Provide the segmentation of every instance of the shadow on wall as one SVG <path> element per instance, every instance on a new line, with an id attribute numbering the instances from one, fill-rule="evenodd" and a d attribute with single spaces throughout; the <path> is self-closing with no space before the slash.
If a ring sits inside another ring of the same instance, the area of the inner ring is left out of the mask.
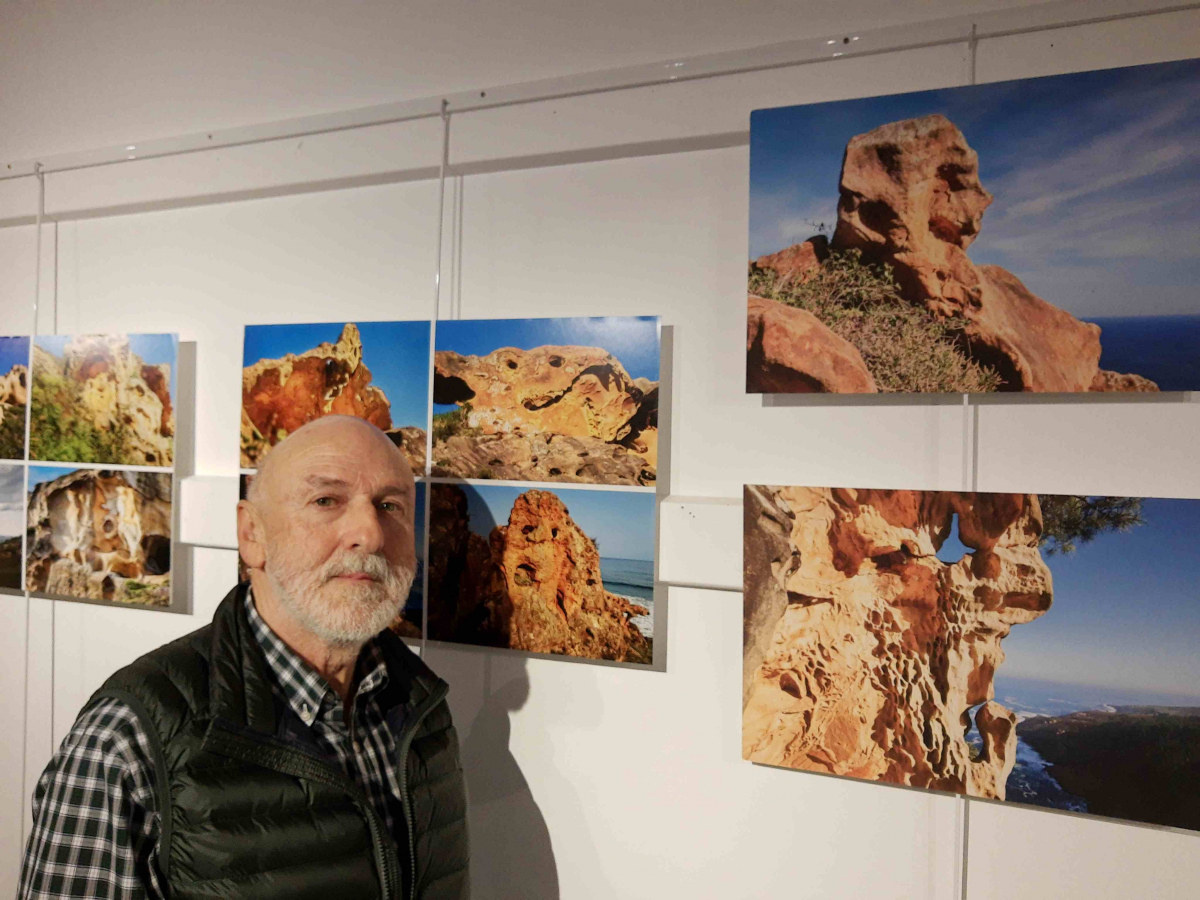
<path id="1" fill-rule="evenodd" d="M 429 662 L 435 671 L 451 684 L 450 700 L 461 742 L 462 760 L 468 786 L 470 807 L 472 896 L 480 900 L 557 900 L 560 896 L 558 873 L 548 826 L 525 776 L 510 749 L 511 715 L 524 707 L 531 690 L 526 658 L 517 657 L 498 659 L 488 652 L 454 651 L 429 648 Z"/>

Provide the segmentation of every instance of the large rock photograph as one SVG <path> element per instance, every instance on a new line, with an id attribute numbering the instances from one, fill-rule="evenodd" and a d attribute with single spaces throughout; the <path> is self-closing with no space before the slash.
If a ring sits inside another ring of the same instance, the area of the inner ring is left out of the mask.
<path id="1" fill-rule="evenodd" d="M 653 664 L 654 618 L 653 573 L 655 498 L 652 492 L 524 489 L 509 486 L 434 483 L 430 492 L 427 639 L 549 654 L 643 664 Z"/>
<path id="2" fill-rule="evenodd" d="M 1200 611 L 1195 536 L 1200 528 L 1200 500 L 829 488 L 747 485 L 744 496 L 743 757 L 757 763 L 1200 830 Z"/>
<path id="3" fill-rule="evenodd" d="M 307 422 L 330 414 L 358 416 L 382 429 L 404 452 L 415 474 L 422 475 L 425 470 L 429 396 L 429 321 L 406 321 L 247 326 L 244 331 L 241 423 L 240 428 L 240 466 L 245 469 L 255 469 L 271 448 Z"/>
<path id="4" fill-rule="evenodd" d="M 29 381 L 28 377 L 29 341 L 28 337 L 0 337 L 0 459 L 17 461 L 25 459 L 25 423 Z"/>
<path id="5" fill-rule="evenodd" d="M 648 486 L 656 484 L 658 461 L 659 341 L 657 317 L 589 318 L 443 321 L 437 325 L 433 375 L 432 474 L 462 478 Z"/>
<path id="6" fill-rule="evenodd" d="M 153 607 L 168 607 L 171 600 L 172 516 L 172 475 L 147 471 L 30 466 L 26 522 L 26 584 L 29 591 L 64 598 Z"/>
<path id="7" fill-rule="evenodd" d="M 30 460 L 87 463 L 127 466 L 171 467 L 174 463 L 175 417 L 175 374 L 177 363 L 177 336 L 173 334 L 90 334 L 82 335 L 39 335 L 34 338 L 30 400 Z"/>
<path id="8" fill-rule="evenodd" d="M 746 385 L 750 393 L 996 392 L 1146 392 L 1200 390 L 1200 115 L 1200 61 L 1193 60 L 985 85 L 755 111 L 751 119 L 750 256 L 748 267 Z"/>
<path id="9" fill-rule="evenodd" d="M 0 590 L 13 591 L 22 591 L 22 538 L 25 530 L 24 501 L 25 490 L 24 479 L 24 466 L 0 464 Z"/>

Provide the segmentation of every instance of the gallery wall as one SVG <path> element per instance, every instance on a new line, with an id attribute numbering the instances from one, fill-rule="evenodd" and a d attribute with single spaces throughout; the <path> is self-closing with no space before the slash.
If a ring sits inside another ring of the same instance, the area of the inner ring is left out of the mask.
<path id="1" fill-rule="evenodd" d="M 1200 497 L 1200 406 L 1187 395 L 1076 400 L 1041 397 L 977 398 L 964 413 L 960 397 L 766 400 L 743 392 L 749 110 L 754 108 L 969 83 L 972 59 L 965 43 L 465 114 L 452 118 L 441 317 L 659 315 L 670 332 L 670 450 L 660 490 L 677 497 L 737 498 L 744 482 L 1060 492 Z M 960 896 L 960 800 L 897 788 L 754 766 L 740 759 L 741 597 L 733 591 L 663 586 L 668 606 L 667 672 L 641 672 L 462 649 L 429 648 L 427 660 L 449 682 L 471 787 L 475 896 L 583 898 L 776 895 L 942 899 Z M 194 357 L 194 418 L 195 474 L 235 476 L 242 325 L 252 323 L 427 318 L 434 300 L 440 128 L 428 121 L 290 142 L 55 175 L 47 178 L 47 210 L 62 220 L 44 226 L 39 331 L 179 332 L 182 358 Z M 15 890 L 30 791 L 81 704 L 111 671 L 162 642 L 204 624 L 232 582 L 234 551 L 195 546 L 188 615 L 0 597 L 8 614 L 0 638 L 0 713 L 11 726 L 0 741 L 0 765 L 15 775 L 0 783 L 0 893 Z M 966 897 L 1191 897 L 1200 874 L 1195 835 L 972 801 Z M 1196 53 L 1200 14 L 1193 11 L 982 41 L 973 64 L 980 81 L 1180 58 Z M 35 279 L 33 227 L 0 227 L 0 333 L 28 332 Z M 37 199 L 30 180 L 0 184 L 0 222 L 28 217 Z M 325 190 L 265 197 L 299 183 Z"/>

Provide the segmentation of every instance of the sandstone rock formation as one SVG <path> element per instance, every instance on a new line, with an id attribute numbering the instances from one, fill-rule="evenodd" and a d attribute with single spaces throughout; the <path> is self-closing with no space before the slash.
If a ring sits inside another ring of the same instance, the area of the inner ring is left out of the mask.
<path id="1" fill-rule="evenodd" d="M 120 436 L 120 450 L 116 458 L 94 460 L 65 458 L 57 454 L 37 455 L 39 446 L 53 445 L 55 434 L 31 432 L 31 451 L 36 458 L 66 461 L 91 461 L 130 465 L 171 466 L 174 458 L 175 417 L 170 393 L 171 371 L 169 364 L 148 365 L 131 349 L 128 337 L 123 335 L 79 335 L 66 343 L 61 360 L 35 344 L 33 352 L 33 393 L 36 410 L 41 403 L 58 409 L 62 419 L 74 420 L 99 433 Z"/>
<path id="2" fill-rule="evenodd" d="M 808 278 L 830 252 L 861 251 L 863 262 L 890 266 L 904 300 L 930 312 L 936 319 L 953 321 L 956 336 L 972 360 L 995 370 L 1002 380 L 1002 391 L 1075 392 L 1094 390 L 1157 390 L 1153 383 L 1141 377 L 1099 373 L 1100 327 L 1082 322 L 1032 293 L 1015 275 L 997 266 L 974 264 L 966 252 L 980 232 L 984 213 L 994 197 L 979 182 L 978 157 L 957 127 L 942 115 L 932 115 L 889 123 L 852 138 L 846 147 L 840 179 L 837 227 L 827 249 L 822 236 L 759 259 L 751 265 L 775 272 L 777 287 Z M 809 348 L 799 343 L 786 361 L 773 361 L 798 375 L 777 379 L 777 387 L 748 387 L 760 391 L 793 391 L 822 378 L 810 369 Z M 819 355 L 810 365 L 818 369 L 826 363 Z M 751 297 L 751 319 L 755 316 L 756 298 Z"/>
<path id="3" fill-rule="evenodd" d="M 747 486 L 746 490 L 743 754 L 751 761 L 1001 799 L 1015 760 L 1015 715 L 994 702 L 993 676 L 1004 657 L 1000 642 L 1015 625 L 1032 621 L 1050 608 L 1052 577 L 1037 548 L 1043 522 L 1036 495 Z M 943 562 L 936 555 L 956 524 L 959 541 L 972 550 L 955 562 Z M 965 738 L 973 711 L 984 745 L 974 752 Z"/>
<path id="4" fill-rule="evenodd" d="M 28 389 L 27 366 L 17 364 L 12 367 L 8 373 L 0 376 L 0 406 L 13 406 L 24 407 L 27 401 Z"/>
<path id="5" fill-rule="evenodd" d="M 436 445 L 433 474 L 466 478 L 481 477 L 508 480 L 644 485 L 655 485 L 657 471 L 641 456 L 620 445 L 589 437 L 570 437 L 547 433 L 528 436 L 522 434 L 454 435 Z"/>
<path id="6" fill-rule="evenodd" d="M 515 500 L 507 524 L 494 526 L 487 541 L 470 531 L 466 496 L 460 487 L 442 484 L 432 486 L 431 499 L 428 624 L 429 638 L 588 658 L 652 663 L 652 646 L 630 619 L 648 614 L 648 610 L 604 589 L 596 544 L 575 524 L 563 502 L 552 492 L 530 489 Z"/>
<path id="7" fill-rule="evenodd" d="M 170 605 L 172 476 L 166 474 L 88 469 L 70 471 L 55 480 L 38 484 L 30 494 L 28 513 L 28 556 L 26 562 L 26 582 L 30 591 L 65 596 L 155 606 Z"/>
<path id="8" fill-rule="evenodd" d="M 28 375 L 26 366 L 18 364 L 12 367 L 8 373 L 0 376 L 0 459 L 24 459 L 25 420 L 26 406 L 28 395 Z"/>
<path id="9" fill-rule="evenodd" d="M 1096 392 L 1158 392 L 1159 388 L 1157 384 L 1149 379 L 1135 374 L 1124 374 L 1102 369 L 1097 372 L 1093 380 L 1090 390 Z"/>
<path id="10" fill-rule="evenodd" d="M 241 466 L 254 469 L 274 445 L 306 423 L 322 416 L 335 414 L 356 416 L 370 422 L 386 432 L 405 453 L 413 472 L 424 473 L 426 432 L 418 427 L 393 428 L 390 403 L 383 390 L 372 384 L 372 374 L 364 361 L 361 335 L 355 323 L 346 323 L 336 343 L 325 342 L 298 355 L 288 354 L 280 359 L 262 359 L 243 369 L 241 432 Z"/>
<path id="11" fill-rule="evenodd" d="M 858 349 L 829 329 L 808 311 L 788 306 L 773 300 L 751 295 L 748 299 L 747 342 L 747 392 L 786 393 L 840 392 L 849 393 L 873 393 L 878 389 Z"/>
<path id="12" fill-rule="evenodd" d="M 651 484 L 656 476 L 658 440 L 658 383 L 632 378 L 613 354 L 599 348 L 571 346 L 543 346 L 529 351 L 505 347 L 480 358 L 441 350 L 435 354 L 434 403 L 457 403 L 466 413 L 465 430 L 434 442 L 435 472 L 460 475 L 482 463 L 496 477 L 515 477 L 498 473 L 542 470 L 549 481 L 581 481 L 598 479 L 575 474 L 589 466 L 609 484 Z M 563 444 L 556 448 L 561 464 L 545 464 L 540 448 L 562 438 L 579 438 L 578 445 Z M 501 448 L 486 440 L 491 435 L 512 435 L 531 440 L 506 441 Z M 640 457 L 640 462 L 624 461 L 622 451 Z M 449 437 L 462 438 L 451 447 L 446 443 Z"/>

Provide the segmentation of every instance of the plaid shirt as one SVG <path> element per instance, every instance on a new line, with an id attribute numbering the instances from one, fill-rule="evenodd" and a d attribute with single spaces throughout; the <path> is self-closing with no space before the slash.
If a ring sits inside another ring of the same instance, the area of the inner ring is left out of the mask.
<path id="1" fill-rule="evenodd" d="M 160 900 L 166 896 L 157 865 L 160 824 L 149 738 L 133 711 L 119 700 L 103 699 L 85 708 L 38 782 L 33 803 L 34 827 L 27 845 L 18 898 L 107 898 L 111 900 Z M 396 815 L 401 794 L 394 739 L 377 699 L 389 678 L 379 642 L 369 641 L 360 654 L 350 728 L 346 726 L 343 703 L 321 676 L 293 651 L 261 620 L 248 590 L 245 603 L 248 619 L 273 673 L 273 694 L 308 726 L 321 747 L 363 791 L 403 847 L 408 837 L 396 833 Z"/>

